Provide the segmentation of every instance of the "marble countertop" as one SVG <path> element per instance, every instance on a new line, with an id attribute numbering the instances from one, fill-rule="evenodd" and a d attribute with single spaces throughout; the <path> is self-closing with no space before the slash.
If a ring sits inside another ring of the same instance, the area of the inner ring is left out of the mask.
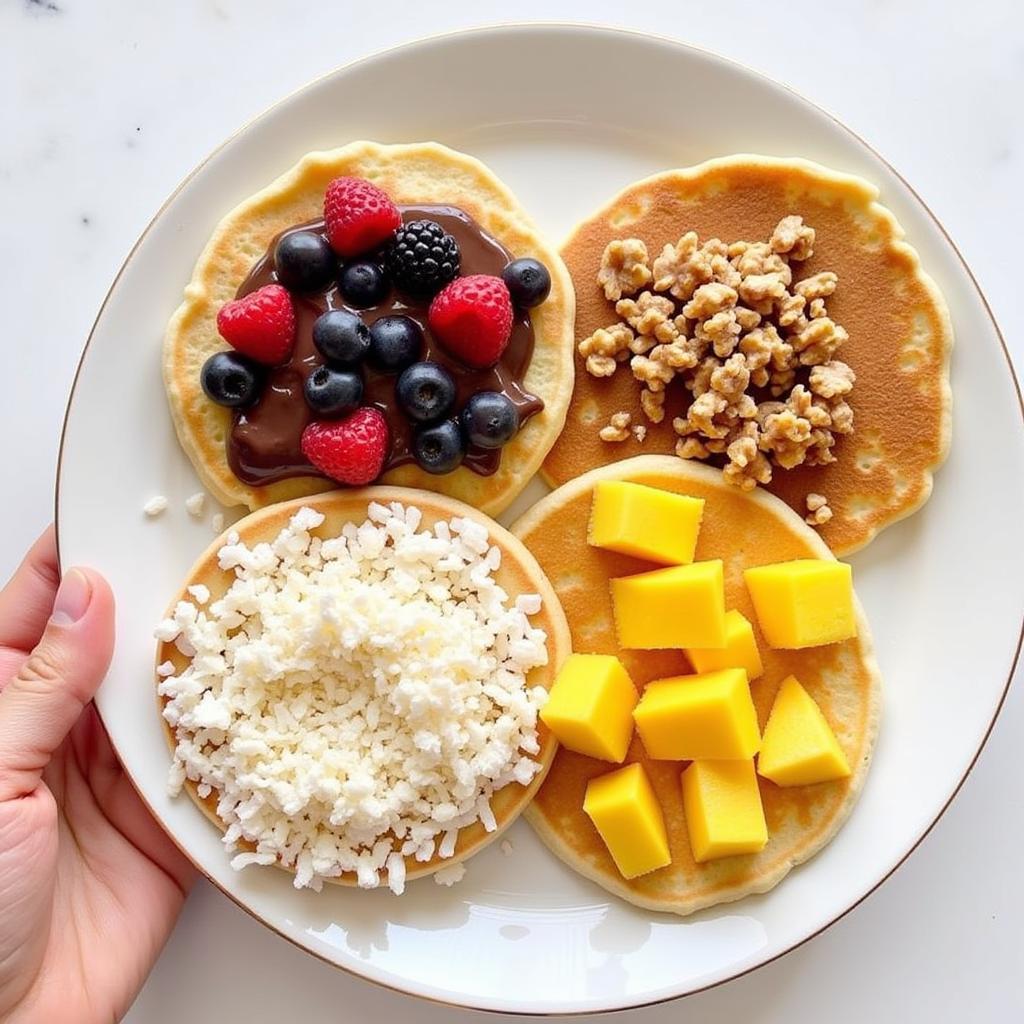
<path id="1" fill-rule="evenodd" d="M 82 344 L 119 264 L 152 215 L 184 175 L 230 133 L 283 95 L 344 62 L 393 44 L 487 21 L 487 6 L 456 0 L 440 5 L 398 0 L 342 5 L 316 0 L 297 5 L 260 0 L 183 0 L 169 8 L 118 0 L 0 0 L 0 242 L 5 253 L 2 349 L 13 380 L 0 405 L 0 435 L 21 476 L 6 480 L 0 572 L 6 576 L 52 513 L 53 473 L 62 413 Z M 1013 0 L 981 0 L 967 9 L 951 0 L 864 0 L 848 4 L 651 0 L 632 9 L 602 0 L 521 0 L 501 13 L 519 19 L 598 21 L 672 35 L 732 57 L 791 85 L 838 116 L 891 160 L 943 222 L 981 282 L 1019 367 L 1024 356 L 1024 327 L 1015 239 L 1024 229 L 1024 126 L 1018 99 L 1024 92 L 1024 8 Z M 1018 749 L 1024 734 L 1024 695 L 1018 680 L 980 760 L 955 803 L 910 860 L 882 888 L 826 933 L 776 963 L 714 991 L 629 1016 L 632 1022 L 860 1022 L 864 1019 L 1001 1022 L 1024 1018 L 1020 926 L 1024 913 L 1019 851 L 1024 844 L 1024 793 Z M 206 884 L 200 884 L 128 1020 L 133 1024 L 220 1022 L 229 991 L 232 1017 L 256 1022 L 402 1019 L 430 1024 L 474 1017 L 390 994 L 327 967 L 270 934 Z"/>

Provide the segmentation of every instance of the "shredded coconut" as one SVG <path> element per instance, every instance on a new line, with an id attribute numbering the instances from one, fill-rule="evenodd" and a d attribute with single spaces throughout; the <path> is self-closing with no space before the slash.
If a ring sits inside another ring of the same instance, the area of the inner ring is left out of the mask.
<path id="1" fill-rule="evenodd" d="M 204 492 L 197 492 L 186 499 L 185 506 L 187 513 L 194 518 L 200 518 L 203 514 L 205 506 L 206 496 Z"/>
<path id="2" fill-rule="evenodd" d="M 224 530 L 225 520 L 223 513 L 217 512 L 211 517 L 211 526 L 215 533 L 220 533 Z"/>
<path id="3" fill-rule="evenodd" d="M 207 588 L 196 585 L 154 632 L 158 639 L 192 651 L 190 665 L 158 683 L 176 745 L 168 788 L 177 793 L 186 778 L 214 794 L 234 867 L 278 862 L 295 871 L 295 886 L 319 889 L 323 879 L 354 871 L 361 887 L 388 885 L 396 893 L 405 888 L 405 857 L 420 861 L 453 856 L 459 829 L 479 820 L 489 832 L 497 826 L 490 804 L 492 795 L 510 782 L 528 784 L 539 771 L 537 719 L 547 692 L 526 682 L 528 672 L 547 662 L 546 634 L 528 621 L 542 606 L 538 595 L 509 596 L 493 579 L 502 558 L 483 525 L 457 517 L 421 531 L 418 508 L 371 503 L 366 523 L 345 525 L 340 536 L 322 539 L 311 534 L 323 521 L 321 513 L 302 507 L 272 542 L 246 546 L 232 530 L 219 552 L 219 565 L 236 576 L 225 595 L 206 606 Z"/>
<path id="4" fill-rule="evenodd" d="M 500 849 L 503 855 L 510 856 L 514 848 L 512 842 L 507 839 L 503 839 L 500 844 Z"/>
<path id="5" fill-rule="evenodd" d="M 436 883 L 447 887 L 451 887 L 461 881 L 467 872 L 464 864 L 460 862 L 454 864 L 448 865 L 434 873 L 434 878 Z"/>
<path id="6" fill-rule="evenodd" d="M 146 516 L 152 518 L 160 516 L 167 508 L 169 503 L 167 497 L 163 495 L 156 495 L 148 500 L 143 506 L 143 511 Z"/>

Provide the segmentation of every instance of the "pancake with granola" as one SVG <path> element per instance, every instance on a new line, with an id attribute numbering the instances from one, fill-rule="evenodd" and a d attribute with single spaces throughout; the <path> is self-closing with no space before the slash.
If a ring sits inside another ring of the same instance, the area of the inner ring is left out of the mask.
<path id="1" fill-rule="evenodd" d="M 945 302 L 891 212 L 877 202 L 878 190 L 867 182 L 803 160 L 739 155 L 653 176 L 630 186 L 575 230 L 561 250 L 577 293 L 577 375 L 565 429 L 543 465 L 543 475 L 554 487 L 590 469 L 643 453 L 671 453 L 721 466 L 729 480 L 745 488 L 763 484 L 816 527 L 835 554 L 847 554 L 867 544 L 881 528 L 919 509 L 931 493 L 933 473 L 947 455 L 951 422 L 949 370 L 952 330 Z"/>

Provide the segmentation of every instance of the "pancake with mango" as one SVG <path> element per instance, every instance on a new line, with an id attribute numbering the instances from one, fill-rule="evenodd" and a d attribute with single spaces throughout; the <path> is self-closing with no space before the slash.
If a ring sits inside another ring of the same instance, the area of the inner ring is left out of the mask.
<path id="1" fill-rule="evenodd" d="M 643 456 L 596 469 L 561 486 L 515 523 L 512 531 L 530 548 L 550 580 L 568 617 L 575 652 L 618 655 L 638 690 L 651 681 L 694 672 L 684 652 L 676 650 L 621 650 L 618 643 L 609 580 L 655 569 L 651 562 L 591 546 L 587 541 L 594 488 L 599 481 L 624 480 L 705 500 L 695 555 L 696 561 L 723 560 L 726 607 L 741 612 L 753 625 L 765 671 L 749 686 L 760 728 L 764 728 L 782 682 L 794 675 L 823 712 L 850 768 L 850 776 L 834 781 L 784 788 L 757 777 L 769 838 L 761 852 L 696 863 L 687 831 L 680 780 L 684 762 L 650 759 L 638 735 L 633 736 L 624 764 L 643 764 L 667 824 L 671 864 L 626 881 L 583 808 L 589 780 L 613 771 L 618 766 L 560 748 L 544 784 L 525 814 L 546 844 L 570 866 L 613 893 L 641 907 L 683 915 L 773 888 L 792 868 L 815 854 L 834 836 L 848 816 L 862 788 L 870 763 L 880 714 L 880 678 L 867 621 L 858 603 L 855 607 L 857 637 L 836 644 L 800 650 L 775 650 L 767 645 L 742 573 L 747 568 L 799 559 L 835 560 L 822 539 L 779 499 L 760 489 L 748 493 L 724 482 L 721 471 L 670 456 Z"/>
<path id="2" fill-rule="evenodd" d="M 827 433 L 814 458 L 787 469 L 793 447 L 823 425 L 814 416 L 787 429 L 768 489 L 804 516 L 809 510 L 832 551 L 843 556 L 867 544 L 881 528 L 917 510 L 930 496 L 933 473 L 947 455 L 951 426 L 949 371 L 952 330 L 945 302 L 892 213 L 878 203 L 878 189 L 865 181 L 804 160 L 738 155 L 658 174 L 628 187 L 575 229 L 561 250 L 577 295 L 576 339 L 579 344 L 614 326 L 622 343 L 598 336 L 621 366 L 591 364 L 603 377 L 585 371 L 586 358 L 578 355 L 575 388 L 565 428 L 541 470 L 553 487 L 587 470 L 637 455 L 677 451 L 685 457 L 707 458 L 710 439 L 710 463 L 729 466 L 724 450 L 747 423 L 752 443 L 741 459 L 745 471 L 751 460 L 774 457 L 763 420 L 750 406 L 726 431 L 680 436 L 672 421 L 686 417 L 693 397 L 678 380 L 661 381 L 662 397 L 643 395 L 660 422 L 650 420 L 639 382 L 629 370 L 640 358 L 640 371 L 652 371 L 655 390 L 660 384 L 647 346 L 626 348 L 634 329 L 668 342 L 672 319 L 701 281 L 721 280 L 683 257 L 684 242 L 719 243 L 725 276 L 734 277 L 744 246 L 759 245 L 776 266 L 758 266 L 746 256 L 752 277 L 739 286 L 742 330 L 757 333 L 769 321 L 792 343 L 790 316 L 808 327 L 807 342 L 836 325 L 846 335 L 837 351 L 827 345 L 821 361 L 841 360 L 857 378 L 834 423 L 822 416 Z M 748 390 L 756 402 L 784 399 L 795 382 L 804 388 L 803 399 L 828 411 L 849 383 L 822 369 L 817 394 L 806 370 L 818 358 L 801 351 L 795 379 L 782 375 L 782 388 L 755 387 L 759 365 L 740 337 L 739 347 L 755 380 Z M 799 252 L 780 229 L 799 219 L 812 233 L 811 253 Z M 701 311 L 687 308 L 681 332 L 693 339 L 697 325 L 710 337 L 717 322 L 700 323 Z M 612 268 L 602 261 L 608 245 L 625 243 Z M 786 275 L 773 304 L 769 269 Z M 726 339 L 713 353 L 723 361 L 736 342 Z M 620 285 L 627 316 L 615 310 Z M 752 474 L 763 484 L 768 472 Z"/>

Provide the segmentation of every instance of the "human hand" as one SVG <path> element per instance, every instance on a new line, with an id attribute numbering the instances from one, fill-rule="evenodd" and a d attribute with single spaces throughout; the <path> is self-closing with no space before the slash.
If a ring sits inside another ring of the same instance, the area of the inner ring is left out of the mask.
<path id="1" fill-rule="evenodd" d="M 108 667 L 113 645 L 114 605 L 109 585 L 95 572 L 71 568 L 60 582 L 52 528 L 39 539 L 0 596 L 0 1020 L 13 1024 L 108 1024 L 126 1013 L 171 931 L 193 879 L 192 867 L 151 817 L 121 769 L 91 700 Z"/>

